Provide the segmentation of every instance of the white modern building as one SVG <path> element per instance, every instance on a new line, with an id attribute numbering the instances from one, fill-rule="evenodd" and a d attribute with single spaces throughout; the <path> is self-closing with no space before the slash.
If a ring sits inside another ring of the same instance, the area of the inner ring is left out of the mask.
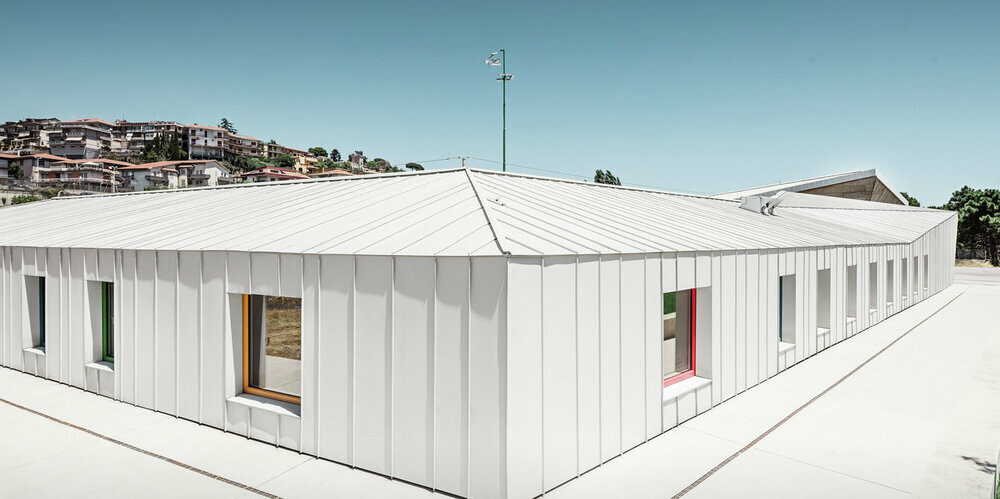
<path id="1" fill-rule="evenodd" d="M 947 287 L 952 279 L 956 223 L 955 213 L 879 203 L 787 193 L 777 198 L 724 199 L 459 169 L 58 199 L 0 209 L 0 359 L 3 365 L 164 413 L 464 497 L 534 498 L 752 387 Z"/>

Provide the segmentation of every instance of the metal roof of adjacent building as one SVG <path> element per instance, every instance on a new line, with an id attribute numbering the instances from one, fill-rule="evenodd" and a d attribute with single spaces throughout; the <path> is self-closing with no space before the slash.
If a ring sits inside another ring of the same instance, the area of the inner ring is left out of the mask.
<path id="1" fill-rule="evenodd" d="M 0 240 L 6 246 L 129 249 L 143 250 L 240 251 L 316 254 L 416 255 L 426 256 L 607 254 L 807 247 L 841 245 L 909 243 L 955 213 L 893 205 L 867 206 L 867 202 L 835 199 L 809 203 L 810 195 L 794 195 L 771 216 L 741 209 L 736 201 L 707 197 L 470 169 L 455 169 L 382 175 L 371 175 L 65 198 L 0 209 Z"/>
<path id="2" fill-rule="evenodd" d="M 737 199 L 748 196 L 755 195 L 769 196 L 781 191 L 787 191 L 798 192 L 827 187 L 873 177 L 877 179 L 902 205 L 909 204 L 899 191 L 892 187 L 884 177 L 874 169 L 870 169 L 835 174 L 774 184 L 758 187 L 717 194 L 716 197 L 728 199 Z"/>

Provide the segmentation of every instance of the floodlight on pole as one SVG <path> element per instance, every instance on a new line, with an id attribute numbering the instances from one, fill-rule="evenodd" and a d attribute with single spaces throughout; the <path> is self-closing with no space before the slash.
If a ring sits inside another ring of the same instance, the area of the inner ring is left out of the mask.
<path id="1" fill-rule="evenodd" d="M 506 73 L 505 68 L 505 49 L 499 49 L 498 51 L 492 52 L 488 58 L 483 62 L 490 66 L 501 66 L 501 71 L 496 80 L 501 81 L 502 89 L 502 165 L 503 171 L 506 171 L 506 107 L 505 88 L 506 82 L 513 79 L 513 74 Z"/>

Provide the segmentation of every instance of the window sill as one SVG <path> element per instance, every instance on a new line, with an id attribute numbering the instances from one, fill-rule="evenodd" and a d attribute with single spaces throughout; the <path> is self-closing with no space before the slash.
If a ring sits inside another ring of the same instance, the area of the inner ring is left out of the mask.
<path id="1" fill-rule="evenodd" d="M 830 334 L 830 330 L 829 328 L 821 327 L 817 327 L 817 336 L 822 337 L 822 336 L 826 336 Z"/>
<path id="2" fill-rule="evenodd" d="M 88 369 L 92 369 L 97 371 L 114 372 L 114 364 L 110 362 L 104 361 L 100 361 L 84 365 Z"/>
<path id="3" fill-rule="evenodd" d="M 250 394 L 245 393 L 241 393 L 233 397 L 228 398 L 226 401 L 232 403 L 256 410 L 260 410 L 282 416 L 291 417 L 301 419 L 301 409 L 300 405 L 290 403 Z"/>
<path id="4" fill-rule="evenodd" d="M 858 320 L 854 317 L 847 316 L 847 323 L 849 324 L 857 321 Z"/>
<path id="5" fill-rule="evenodd" d="M 788 351 L 793 350 L 794 350 L 795 346 L 794 343 L 790 343 L 781 341 L 779 343 L 779 347 L 778 351 L 780 355 Z"/>
<path id="6" fill-rule="evenodd" d="M 687 379 L 682 380 L 672 384 L 664 388 L 662 393 L 664 402 L 675 399 L 682 395 L 696 391 L 702 387 L 712 384 L 710 379 L 694 376 Z"/>
<path id="7" fill-rule="evenodd" d="M 23 348 L 24 353 L 32 354 L 37 356 L 44 357 L 46 354 L 45 347 L 37 346 L 35 347 L 31 347 Z"/>

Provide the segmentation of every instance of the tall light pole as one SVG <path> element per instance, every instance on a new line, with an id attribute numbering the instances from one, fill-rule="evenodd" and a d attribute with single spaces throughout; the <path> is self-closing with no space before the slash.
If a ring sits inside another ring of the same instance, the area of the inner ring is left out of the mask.
<path id="1" fill-rule="evenodd" d="M 502 87 L 502 166 L 504 173 L 506 170 L 506 107 L 505 88 L 506 82 L 512 79 L 514 75 L 506 73 L 505 68 L 505 49 L 500 49 L 499 51 L 493 52 L 490 55 L 484 62 L 489 66 L 501 66 L 501 71 L 496 80 L 501 81 Z"/>

